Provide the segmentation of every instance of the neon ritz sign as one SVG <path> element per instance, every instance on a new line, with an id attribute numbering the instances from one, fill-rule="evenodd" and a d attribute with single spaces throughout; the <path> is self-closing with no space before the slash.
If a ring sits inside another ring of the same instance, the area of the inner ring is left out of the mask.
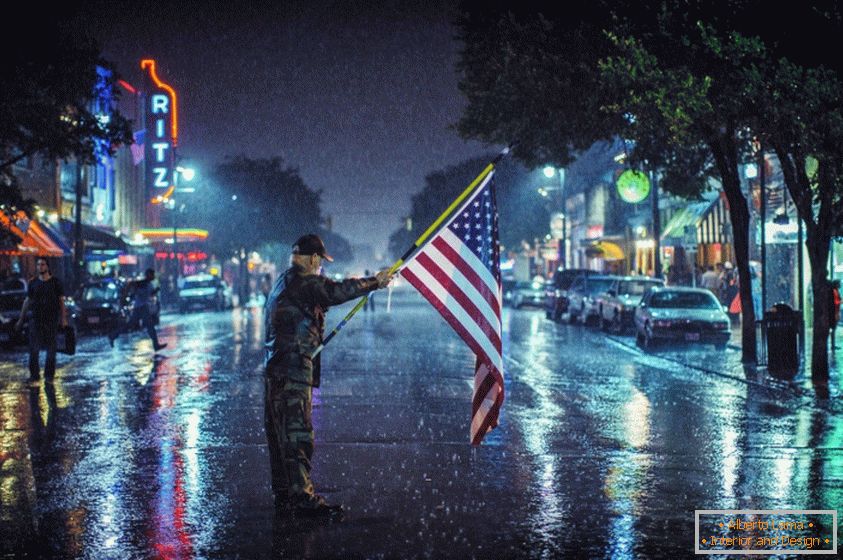
<path id="1" fill-rule="evenodd" d="M 146 181 L 149 191 L 153 194 L 152 203 L 159 203 L 167 200 L 175 189 L 175 149 L 177 145 L 178 129 L 177 97 L 173 88 L 160 80 L 157 74 L 155 61 L 150 59 L 141 60 L 141 68 L 147 72 L 148 82 L 148 93 L 145 103 L 146 135 L 146 156 L 147 166 Z"/>

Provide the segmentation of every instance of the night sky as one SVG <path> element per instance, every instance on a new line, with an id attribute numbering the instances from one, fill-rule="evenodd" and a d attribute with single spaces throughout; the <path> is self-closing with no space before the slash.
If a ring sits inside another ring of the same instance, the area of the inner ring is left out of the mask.
<path id="1" fill-rule="evenodd" d="M 251 157 L 282 156 L 287 164 L 298 168 L 307 185 L 323 192 L 323 212 L 333 217 L 334 230 L 355 243 L 369 243 L 384 251 L 389 235 L 409 211 L 411 195 L 423 187 L 426 174 L 496 148 L 462 140 L 448 127 L 458 120 L 464 101 L 457 89 L 456 63 L 459 46 L 451 23 L 453 2 L 317 2 L 282 2 L 233 8 L 228 4 L 94 3 L 84 6 L 84 21 L 101 43 L 105 55 L 130 82 L 141 83 L 137 68 L 142 57 L 156 58 L 161 78 L 172 85 L 180 96 L 179 154 L 208 169 L 228 154 L 244 154 Z"/>

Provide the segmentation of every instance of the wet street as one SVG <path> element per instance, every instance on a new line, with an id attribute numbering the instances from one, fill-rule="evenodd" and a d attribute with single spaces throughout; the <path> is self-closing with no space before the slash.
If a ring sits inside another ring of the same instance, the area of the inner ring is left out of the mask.
<path id="1" fill-rule="evenodd" d="M 739 352 L 704 349 L 643 354 L 629 337 L 607 336 L 594 329 L 551 323 L 540 310 L 504 310 L 505 400 L 500 426 L 475 450 L 468 445 L 474 356 L 435 311 L 416 294 L 395 292 L 391 313 L 385 313 L 386 294 L 379 294 L 375 313 L 360 313 L 326 349 L 323 359 L 323 386 L 314 396 L 315 447 L 314 478 L 318 491 L 347 508 L 343 523 L 293 522 L 273 515 L 262 415 L 261 309 L 161 316 L 160 337 L 170 346 L 154 359 L 150 341 L 140 333 L 120 339 L 113 350 L 104 336 L 81 338 L 76 357 L 60 356 L 56 384 L 28 387 L 24 350 L 0 354 L 0 554 L 8 557 L 123 558 L 688 558 L 694 555 L 694 509 L 834 509 L 843 502 L 843 419 L 838 402 L 817 402 L 810 392 L 736 375 Z M 338 323 L 349 304 L 329 313 L 329 327 Z"/>

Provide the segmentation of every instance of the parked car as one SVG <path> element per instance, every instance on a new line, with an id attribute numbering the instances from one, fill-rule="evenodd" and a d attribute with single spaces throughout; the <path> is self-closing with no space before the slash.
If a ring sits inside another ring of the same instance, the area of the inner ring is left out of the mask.
<path id="1" fill-rule="evenodd" d="M 127 319 L 131 309 L 131 299 L 129 286 L 127 282 L 121 279 L 108 278 L 85 283 L 80 290 L 76 303 L 79 315 L 77 325 L 79 331 L 108 331 L 114 328 L 119 322 Z"/>
<path id="2" fill-rule="evenodd" d="M 21 279 L 9 279 L 0 286 L 0 344 L 7 346 L 11 346 L 19 344 L 23 344 L 27 342 L 28 336 L 25 328 L 18 331 L 15 330 L 15 326 L 19 318 L 23 303 L 27 295 L 27 282 Z"/>
<path id="3" fill-rule="evenodd" d="M 570 323 L 580 322 L 585 325 L 591 324 L 597 321 L 599 314 L 596 299 L 599 294 L 607 291 L 614 281 L 620 277 L 609 275 L 595 275 L 587 274 L 576 279 L 567 292 L 568 304 L 568 318 Z"/>
<path id="4" fill-rule="evenodd" d="M 731 335 L 729 318 L 722 306 L 709 290 L 698 288 L 669 287 L 657 287 L 648 291 L 635 311 L 634 320 L 637 344 L 650 349 L 656 342 L 663 341 L 676 343 L 686 342 L 714 344 L 718 349 L 724 349 Z"/>
<path id="5" fill-rule="evenodd" d="M 513 291 L 517 282 L 512 278 L 502 278 L 502 297 L 504 306 L 511 305 L 512 299 Z"/>
<path id="6" fill-rule="evenodd" d="M 664 286 L 664 280 L 639 276 L 625 276 L 617 279 L 611 284 L 607 291 L 597 295 L 596 302 L 600 324 L 602 330 L 621 333 L 632 327 L 635 310 L 645 293 L 651 288 Z"/>
<path id="7" fill-rule="evenodd" d="M 530 282 L 517 282 L 512 290 L 511 303 L 512 307 L 521 308 L 525 306 L 542 307 L 544 304 L 545 291 L 544 293 L 544 282 L 537 280 Z"/>
<path id="8" fill-rule="evenodd" d="M 185 277 L 179 289 L 179 308 L 182 313 L 195 307 L 219 310 L 231 308 L 233 304 L 232 292 L 229 286 L 217 276 L 206 274 L 198 274 Z"/>
<path id="9" fill-rule="evenodd" d="M 545 294 L 545 309 L 546 317 L 555 321 L 559 321 L 562 315 L 567 312 L 569 302 L 568 295 L 568 291 L 573 283 L 578 278 L 588 275 L 596 275 L 596 272 L 588 269 L 557 269 L 553 276 L 552 280 L 546 285 Z"/>

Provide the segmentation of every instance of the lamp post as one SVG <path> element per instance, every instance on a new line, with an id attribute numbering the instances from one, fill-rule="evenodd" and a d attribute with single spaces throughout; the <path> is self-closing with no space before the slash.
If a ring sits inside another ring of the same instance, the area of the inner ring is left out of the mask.
<path id="1" fill-rule="evenodd" d="M 174 199 L 170 198 L 169 203 L 169 207 L 173 212 L 173 240 L 174 274 L 174 282 L 177 282 L 180 275 L 180 268 L 178 260 L 178 214 L 184 212 L 185 204 L 181 204 L 176 211 L 176 203 Z M 179 165 L 176 167 L 174 176 L 175 182 L 175 188 L 174 193 L 190 193 L 195 192 L 195 188 L 190 186 L 180 186 L 181 179 L 189 183 L 194 180 L 196 173 L 195 169 Z"/>
<path id="2" fill-rule="evenodd" d="M 551 191 L 560 191 L 562 224 L 561 231 L 561 238 L 559 239 L 558 254 L 559 268 L 563 269 L 567 269 L 567 222 L 564 191 L 565 173 L 565 168 L 556 168 L 552 166 L 546 166 L 543 171 L 545 177 L 552 178 L 555 174 L 559 179 L 559 187 L 543 188 L 544 192 Z"/>

